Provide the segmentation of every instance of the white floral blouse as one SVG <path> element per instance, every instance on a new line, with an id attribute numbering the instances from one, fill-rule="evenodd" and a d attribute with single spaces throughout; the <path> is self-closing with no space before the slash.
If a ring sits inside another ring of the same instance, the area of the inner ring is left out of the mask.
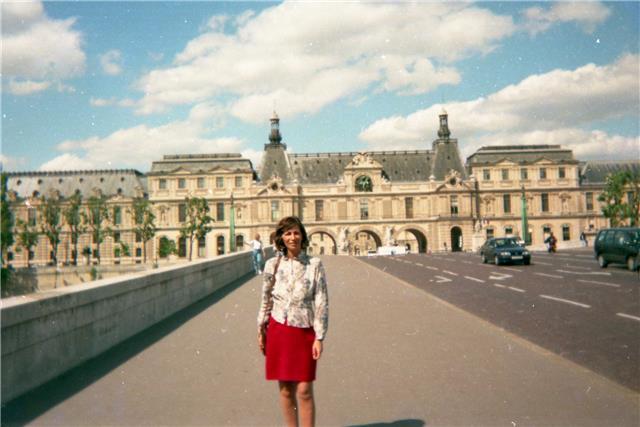
<path id="1" fill-rule="evenodd" d="M 282 256 L 276 274 L 275 285 L 272 279 L 278 257 L 271 258 L 266 262 L 263 277 L 263 283 L 261 304 L 258 316 L 258 326 L 261 327 L 267 324 L 271 315 L 277 322 L 284 324 L 286 320 L 289 326 L 305 328 L 313 326 L 317 340 L 323 340 L 326 334 L 328 323 L 328 296 L 325 271 L 320 259 L 301 253 L 298 258 L 292 259 Z"/>

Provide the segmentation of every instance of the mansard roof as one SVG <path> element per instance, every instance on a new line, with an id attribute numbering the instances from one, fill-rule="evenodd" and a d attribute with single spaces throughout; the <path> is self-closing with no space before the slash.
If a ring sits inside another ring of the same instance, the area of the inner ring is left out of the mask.
<path id="1" fill-rule="evenodd" d="M 232 172 L 249 172 L 254 173 L 254 169 L 250 160 L 242 157 L 240 153 L 216 153 L 214 154 L 192 154 L 164 155 L 162 160 L 154 161 L 153 160 L 151 170 L 147 175 L 159 175 L 170 174 L 179 171 L 183 171 L 194 174 L 202 174 L 211 172 L 217 170 L 226 170 Z"/>
<path id="2" fill-rule="evenodd" d="M 147 179 L 141 172 L 131 169 L 117 169 L 115 170 L 94 170 L 58 171 L 7 172 L 8 179 L 7 186 L 10 191 L 15 191 L 18 198 L 25 198 L 43 195 L 47 196 L 54 192 L 58 192 L 60 196 L 66 198 L 71 196 L 78 191 L 85 197 L 89 197 L 94 194 L 94 190 L 98 189 L 104 195 L 108 197 L 119 195 L 128 198 L 143 196 L 147 193 Z"/>
<path id="3" fill-rule="evenodd" d="M 576 164 L 579 162 L 574 159 L 572 150 L 563 148 L 559 145 L 510 145 L 506 146 L 484 146 L 467 158 L 467 167 L 487 165 L 495 165 L 505 160 L 524 165 L 534 164 L 540 160 L 546 159 L 555 163 Z"/>
<path id="4" fill-rule="evenodd" d="M 608 175 L 627 170 L 640 175 L 640 160 L 631 160 L 629 161 L 589 161 L 584 163 L 581 170 L 581 184 L 589 185 L 590 184 L 605 184 Z"/>

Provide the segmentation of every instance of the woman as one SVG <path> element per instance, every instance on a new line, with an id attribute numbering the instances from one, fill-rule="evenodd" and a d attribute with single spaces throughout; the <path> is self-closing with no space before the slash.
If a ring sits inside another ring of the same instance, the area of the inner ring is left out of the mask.
<path id="1" fill-rule="evenodd" d="M 303 426 L 315 426 L 315 405 L 313 393 L 313 382 L 316 377 L 316 364 L 321 355 L 328 324 L 328 297 L 324 267 L 318 258 L 309 257 L 305 252 L 309 242 L 304 226 L 298 218 L 292 216 L 284 218 L 278 223 L 275 235 L 275 245 L 280 254 L 267 262 L 265 266 L 261 305 L 258 317 L 258 342 L 260 349 L 266 356 L 266 380 L 277 380 L 279 387 L 279 399 L 286 425 L 298 426 L 298 413 Z"/>

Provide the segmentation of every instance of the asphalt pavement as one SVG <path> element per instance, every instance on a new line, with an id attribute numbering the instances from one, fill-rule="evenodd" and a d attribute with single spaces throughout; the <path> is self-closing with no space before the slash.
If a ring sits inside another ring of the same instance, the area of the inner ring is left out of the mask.
<path id="1" fill-rule="evenodd" d="M 330 325 L 315 384 L 318 426 L 639 426 L 640 420 L 638 393 L 440 299 L 423 290 L 353 257 L 323 257 L 328 275 L 330 303 Z M 257 349 L 255 324 L 261 284 L 259 278 L 253 278 L 203 300 L 54 381 L 2 408 L 2 425 L 112 425 L 239 426 L 282 425 L 275 383 L 264 381 L 263 357 Z M 425 268 L 424 275 L 432 279 L 439 273 Z"/>

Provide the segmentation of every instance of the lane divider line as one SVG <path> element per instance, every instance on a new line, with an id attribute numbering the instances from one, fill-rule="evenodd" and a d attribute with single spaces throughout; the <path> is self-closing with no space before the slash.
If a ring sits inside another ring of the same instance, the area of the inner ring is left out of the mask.
<path id="1" fill-rule="evenodd" d="M 538 261 L 536 259 L 535 264 L 548 265 L 552 265 L 551 263 L 547 263 Z"/>
<path id="2" fill-rule="evenodd" d="M 640 321 L 640 317 L 630 315 L 623 313 L 616 313 L 616 315 L 621 317 L 630 319 L 638 321 Z"/>
<path id="3" fill-rule="evenodd" d="M 475 281 L 481 283 L 485 283 L 485 281 L 483 280 L 468 276 L 463 276 L 466 278 L 470 280 Z"/>
<path id="4" fill-rule="evenodd" d="M 508 267 L 502 267 L 502 269 L 508 270 L 516 272 L 521 272 L 522 270 L 514 268 Z"/>
<path id="5" fill-rule="evenodd" d="M 499 284 L 495 283 L 494 282 L 493 286 L 501 288 L 506 288 L 506 286 L 504 285 Z"/>
<path id="6" fill-rule="evenodd" d="M 432 270 L 437 271 L 440 269 L 430 266 L 425 266 L 426 268 Z"/>
<path id="7" fill-rule="evenodd" d="M 621 286 L 618 284 L 616 284 L 604 282 L 595 281 L 591 280 L 577 279 L 578 283 L 579 282 L 594 284 L 611 287 L 619 288 Z"/>
<path id="8" fill-rule="evenodd" d="M 535 272 L 534 274 L 547 277 L 562 279 L 564 278 L 563 276 L 555 275 L 550 274 L 542 273 Z"/>
<path id="9" fill-rule="evenodd" d="M 444 270 L 443 271 L 443 272 L 454 276 L 458 276 L 458 274 L 450 271 Z"/>
<path id="10" fill-rule="evenodd" d="M 543 298 L 551 300 L 565 303 L 585 308 L 591 308 L 591 306 L 587 304 L 580 303 L 578 302 L 552 296 L 541 294 L 540 297 Z"/>
<path id="11" fill-rule="evenodd" d="M 523 293 L 527 292 L 526 291 L 522 289 L 515 287 L 509 286 L 508 289 L 518 292 Z"/>

